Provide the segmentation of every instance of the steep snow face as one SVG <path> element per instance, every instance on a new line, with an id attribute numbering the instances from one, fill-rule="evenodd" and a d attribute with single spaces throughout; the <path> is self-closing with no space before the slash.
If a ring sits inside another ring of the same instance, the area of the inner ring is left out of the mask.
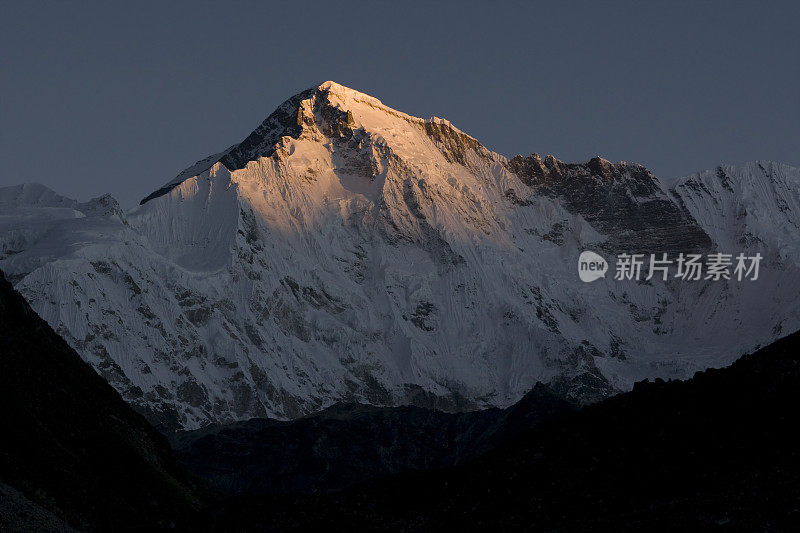
<path id="1" fill-rule="evenodd" d="M 797 316 L 800 303 L 796 302 L 800 287 L 797 273 L 800 262 L 800 169 L 768 161 L 755 161 L 738 166 L 724 165 L 680 179 L 674 185 L 669 192 L 679 205 L 692 215 L 711 237 L 720 252 L 745 252 L 749 255 L 760 253 L 763 257 L 761 268 L 764 278 L 755 283 L 724 285 L 723 301 L 715 304 L 727 309 L 737 329 L 759 323 L 759 328 L 768 328 L 771 323 L 775 336 L 787 335 L 798 329 Z M 713 326 L 722 329 L 727 322 L 717 321 Z"/>
<path id="2" fill-rule="evenodd" d="M 726 170 L 736 184 L 732 196 L 714 186 L 715 173 L 696 176 L 694 186 L 665 191 L 644 167 L 594 159 L 583 166 L 535 156 L 506 160 L 442 119 L 419 119 L 386 107 L 379 100 L 329 81 L 287 100 L 241 143 L 193 165 L 126 214 L 107 196 L 83 205 L 32 185 L 0 190 L 0 265 L 35 309 L 134 405 L 164 426 L 190 428 L 258 416 L 297 417 L 342 400 L 384 404 L 413 403 L 455 410 L 513 403 L 538 381 L 548 382 L 565 394 L 581 401 L 596 400 L 646 377 L 684 377 L 703 367 L 727 364 L 734 357 L 799 326 L 798 303 L 797 235 L 784 228 L 797 214 L 796 170 L 781 166 L 783 187 L 764 187 L 752 167 Z M 738 241 L 720 233 L 737 201 L 749 201 L 756 194 L 759 246 L 771 259 L 758 282 L 613 281 L 612 276 L 585 285 L 577 279 L 577 257 L 584 248 L 600 251 L 608 257 L 619 252 L 744 251 Z M 775 214 L 771 203 L 792 194 L 795 201 Z"/>
<path id="3" fill-rule="evenodd" d="M 702 225 L 719 246 L 727 249 L 748 248 L 772 251 L 779 258 L 797 265 L 800 261 L 800 169 L 767 161 L 756 161 L 740 166 L 721 166 L 680 179 L 672 188 L 671 193 Z"/>

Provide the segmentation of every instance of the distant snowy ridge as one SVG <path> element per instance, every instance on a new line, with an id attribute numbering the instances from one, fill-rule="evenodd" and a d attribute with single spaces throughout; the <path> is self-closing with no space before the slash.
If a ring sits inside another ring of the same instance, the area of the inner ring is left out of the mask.
<path id="1" fill-rule="evenodd" d="M 709 366 L 719 366 L 800 326 L 798 251 L 798 169 L 762 162 L 701 173 L 665 188 L 642 166 L 596 159 L 581 165 L 535 155 L 505 159 L 442 119 L 419 119 L 386 107 L 379 100 L 329 81 L 288 99 L 242 142 L 195 164 L 125 213 L 107 196 L 82 205 L 34 185 L 0 189 L 0 266 L 33 307 L 136 407 L 164 426 L 190 428 L 259 416 L 295 418 L 345 399 L 381 405 L 411 403 L 453 410 L 512 404 L 540 380 L 576 400 L 589 402 L 627 388 L 643 377 L 684 377 Z M 760 251 L 765 259 L 758 282 L 621 282 L 608 278 L 584 285 L 577 277 L 577 256 L 586 248 L 609 256 L 624 251 Z"/>
<path id="2" fill-rule="evenodd" d="M 787 165 L 765 161 L 754 161 L 740 166 L 724 165 L 680 179 L 674 185 L 671 192 L 703 226 L 712 238 L 721 248 L 732 250 L 759 242 L 764 246 L 778 253 L 781 258 L 796 264 L 800 263 L 800 251 L 798 247 L 800 231 L 800 170 Z"/>

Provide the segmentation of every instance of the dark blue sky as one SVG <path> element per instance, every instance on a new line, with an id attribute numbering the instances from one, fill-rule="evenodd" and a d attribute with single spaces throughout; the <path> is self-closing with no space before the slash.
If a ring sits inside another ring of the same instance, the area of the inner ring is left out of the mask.
<path id="1" fill-rule="evenodd" d="M 666 179 L 724 163 L 766 158 L 800 166 L 800 2 L 658 2 L 640 2 L 464 3 L 341 2 L 241 3 L 160 2 L 142 6 L 132 2 L 106 4 L 1 2 L 0 9 L 0 186 L 36 180 L 81 201 L 108 191 L 129 207 L 197 160 L 242 139 L 286 97 L 329 78 L 382 99 L 385 104 L 417 116 L 442 116 L 499 153 L 552 153 L 564 160 L 585 160 L 594 155 L 642 163 Z"/>

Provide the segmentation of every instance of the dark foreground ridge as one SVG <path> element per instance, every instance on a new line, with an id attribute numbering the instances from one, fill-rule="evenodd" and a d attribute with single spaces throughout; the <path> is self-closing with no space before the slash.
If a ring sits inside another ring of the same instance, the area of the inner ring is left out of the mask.
<path id="1" fill-rule="evenodd" d="M 639 383 L 634 390 L 554 420 L 518 437 L 474 461 L 455 468 L 397 475 L 333 495 L 299 498 L 241 498 L 229 502 L 220 512 L 219 520 L 229 530 L 266 528 L 280 531 L 322 529 L 331 524 L 349 531 L 535 531 L 646 531 L 651 530 L 800 531 L 800 452 L 796 439 L 800 398 L 800 334 L 795 333 L 721 370 L 708 370 L 687 381 Z"/>
<path id="2" fill-rule="evenodd" d="M 476 458 L 521 433 L 574 408 L 544 385 L 538 383 L 522 400 L 507 409 L 494 408 L 480 411 L 450 413 L 415 406 L 377 407 L 358 404 L 338 404 L 308 417 L 291 421 L 257 419 L 177 434 L 172 439 L 174 449 L 187 468 L 218 490 L 230 494 L 308 494 L 333 492 L 361 482 L 406 471 L 438 469 L 457 465 Z"/>
<path id="3" fill-rule="evenodd" d="M 71 528 L 84 531 L 189 529 L 202 503 L 197 488 L 179 466 L 164 438 L 138 414 L 33 311 L 0 272 L 0 440 L 0 531 L 62 531 Z"/>
<path id="4" fill-rule="evenodd" d="M 345 405 L 296 422 L 254 421 L 185 436 L 181 455 L 218 486 L 238 495 L 211 494 L 182 470 L 165 440 L 40 319 L 0 275 L 0 531 L 149 531 L 169 529 L 177 531 L 471 531 L 475 530 L 616 531 L 667 530 L 800 531 L 800 456 L 795 435 L 800 419 L 800 334 L 791 335 L 723 369 L 702 372 L 686 382 L 642 382 L 631 391 L 574 412 L 539 386 L 511 409 L 456 415 L 409 408 L 381 409 Z M 225 449 L 226 443 L 234 447 L 217 457 L 203 453 Z M 332 474 L 330 480 L 320 476 L 320 464 Z M 268 494 L 295 490 L 317 494 Z"/>

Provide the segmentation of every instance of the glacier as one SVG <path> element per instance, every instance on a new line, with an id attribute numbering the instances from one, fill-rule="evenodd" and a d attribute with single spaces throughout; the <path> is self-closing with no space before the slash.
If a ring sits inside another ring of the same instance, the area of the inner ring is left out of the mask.
<path id="1" fill-rule="evenodd" d="M 800 327 L 800 169 L 767 161 L 720 167 L 677 180 L 668 187 L 640 165 L 594 158 L 585 164 L 565 163 L 552 156 L 503 157 L 441 118 L 421 119 L 387 107 L 377 99 L 330 81 L 288 99 L 242 142 L 194 164 L 127 211 L 108 195 L 81 203 L 34 183 L 0 189 L 0 267 L 34 309 L 137 409 L 162 428 L 187 429 L 257 417 L 298 418 L 343 400 L 382 405 L 414 404 L 448 410 L 508 407 L 540 381 L 576 402 L 591 402 L 629 388 L 641 378 L 687 378 L 698 370 L 721 366 Z M 588 249 L 610 258 L 619 253 L 694 252 L 761 253 L 764 257 L 758 281 L 728 282 L 666 280 L 617 281 L 611 275 L 587 285 L 577 278 L 577 257 Z"/>

